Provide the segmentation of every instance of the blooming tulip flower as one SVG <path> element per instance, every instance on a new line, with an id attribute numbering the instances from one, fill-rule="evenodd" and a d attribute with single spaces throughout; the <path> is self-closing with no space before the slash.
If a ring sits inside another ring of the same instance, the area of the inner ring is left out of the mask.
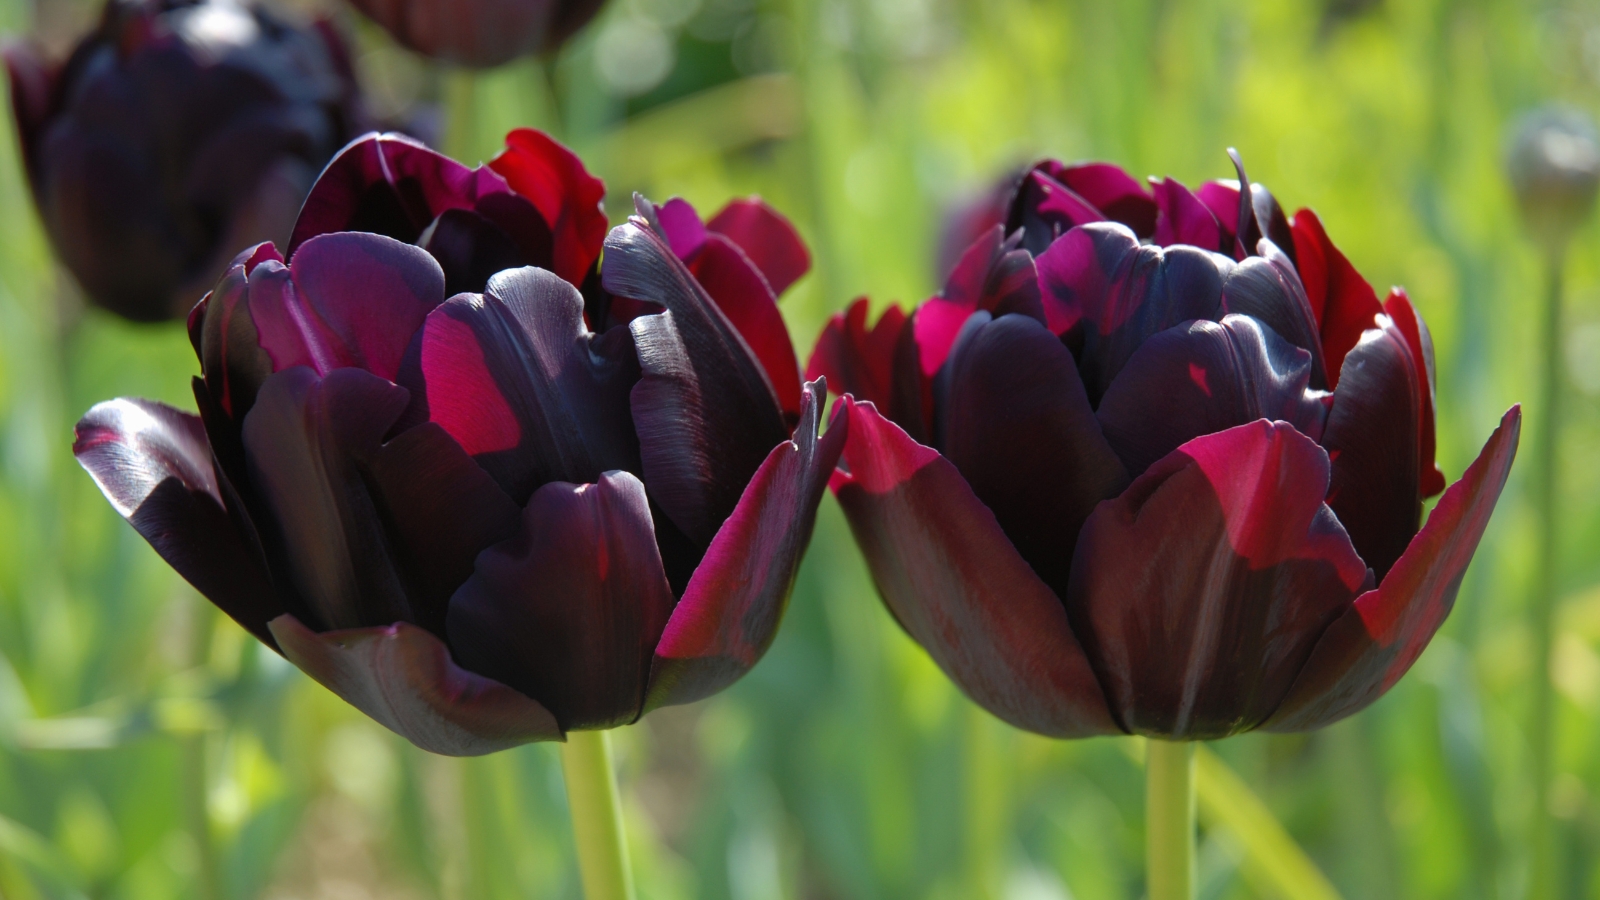
<path id="1" fill-rule="evenodd" d="M 26 45 L 6 48 L 13 109 L 32 193 L 55 250 L 94 303 L 135 321 L 152 321 L 181 316 L 214 283 L 238 248 L 263 240 L 286 238 L 306 191 L 326 162 L 358 128 L 357 90 L 344 46 L 325 22 L 309 29 L 292 26 L 264 7 L 227 0 L 109 0 L 100 23 L 62 64 L 54 64 Z"/>
<path id="2" fill-rule="evenodd" d="M 1062 738 L 1125 732 L 1172 740 L 1211 739 L 1255 729 L 1300 731 L 1325 725 L 1373 703 L 1410 667 L 1445 618 L 1507 475 L 1517 444 L 1521 412 L 1509 411 L 1481 454 L 1421 526 L 1422 500 L 1445 489 L 1434 461 L 1432 348 L 1423 320 L 1398 288 L 1381 303 L 1307 209 L 1286 218 L 1265 191 L 1242 178 L 1191 191 L 1169 178 L 1148 188 L 1112 165 L 1034 167 L 1016 186 L 1005 225 L 996 224 L 966 251 L 942 292 L 907 315 L 892 307 L 869 329 L 865 299 L 832 320 L 819 340 L 808 373 L 846 391 L 850 434 L 833 486 L 884 599 L 899 622 L 975 701 L 1017 727 Z"/>
<path id="3" fill-rule="evenodd" d="M 426 750 L 463 756 L 632 722 L 651 708 L 701 699 L 735 681 L 759 659 L 774 635 L 827 480 L 848 433 L 842 420 L 818 438 L 822 383 L 802 386 L 776 306 L 774 294 L 808 266 L 806 251 L 787 221 L 757 200 L 740 201 L 706 224 L 680 199 L 658 208 L 640 200 L 637 215 L 606 236 L 578 226 L 574 255 L 562 255 L 567 218 L 543 217 L 555 236 L 555 269 L 521 266 L 496 272 L 478 290 L 447 296 L 448 270 L 424 248 L 372 231 L 309 232 L 326 210 L 309 203 L 287 257 L 267 243 L 244 253 L 189 319 L 203 375 L 194 381 L 199 417 L 144 400 L 120 399 L 95 406 L 78 426 L 75 452 L 110 501 L 187 580 L 251 632 L 341 697 Z M 578 287 L 559 273 L 592 266 L 604 240 L 603 288 L 635 311 L 625 323 L 591 331 Z M 450 206 L 428 228 L 436 237 L 456 209 L 491 220 L 518 199 L 492 171 L 446 170 L 480 186 L 475 206 Z M 427 197 L 430 183 L 413 171 L 364 194 L 381 211 L 393 196 Z M 337 162 L 323 178 L 340 180 L 349 172 Z"/>
<path id="4" fill-rule="evenodd" d="M 524 54 L 552 51 L 592 19 L 605 0 L 350 0 L 351 4 L 377 23 L 402 45 L 425 56 L 472 67 L 495 67 Z"/>

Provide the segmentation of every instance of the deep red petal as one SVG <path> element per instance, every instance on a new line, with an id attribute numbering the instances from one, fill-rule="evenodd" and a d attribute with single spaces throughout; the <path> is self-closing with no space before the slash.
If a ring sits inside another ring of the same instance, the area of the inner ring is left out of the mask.
<path id="1" fill-rule="evenodd" d="M 503 684 L 462 669 L 452 661 L 447 645 L 426 630 L 403 622 L 387 626 L 316 633 L 288 614 L 272 620 L 269 626 L 287 658 L 321 684 L 381 724 L 425 750 L 448 756 L 479 756 L 534 741 L 564 740 L 562 731 L 552 714 L 537 702 Z"/>
<path id="2" fill-rule="evenodd" d="M 645 710 L 699 700 L 725 688 L 755 665 L 771 644 L 792 588 L 800 562 L 811 537 L 818 505 L 843 448 L 848 432 L 848 415 L 837 405 L 827 433 L 819 440 L 820 411 L 826 397 L 826 384 L 813 382 L 806 385 L 801 415 L 794 439 L 776 446 L 750 481 L 737 506 L 716 535 L 661 636 L 652 668 Z"/>
<path id="3" fill-rule="evenodd" d="M 809 270 L 811 262 L 808 250 L 790 220 L 756 196 L 752 197 L 729 202 L 706 226 L 709 231 L 722 235 L 739 247 L 765 277 L 774 294 L 780 297 L 789 287 Z"/>
<path id="4" fill-rule="evenodd" d="M 581 284 L 599 256 L 609 225 L 601 205 L 604 195 L 604 183 L 590 174 L 576 155 L 544 132 L 528 128 L 519 128 L 507 134 L 506 149 L 488 163 L 489 167 L 504 178 L 513 191 L 531 201 L 548 223 L 553 239 L 554 259 L 553 272 L 574 285 Z"/>
<path id="5" fill-rule="evenodd" d="M 1461 581 L 1484 532 L 1512 465 L 1519 440 L 1521 420 L 1520 406 L 1512 407 L 1462 479 L 1445 491 L 1426 524 L 1377 589 L 1366 592 L 1325 633 L 1284 701 L 1264 727 L 1274 731 L 1301 731 L 1317 729 L 1364 709 L 1387 691 L 1415 662 L 1452 609 Z"/>
<path id="6" fill-rule="evenodd" d="M 1374 318 L 1383 311 L 1372 288 L 1332 243 L 1315 214 L 1302 208 L 1291 221 L 1296 263 L 1309 303 L 1321 329 L 1324 361 L 1329 378 L 1329 389 L 1336 388 L 1345 355 L 1360 339 L 1363 332 L 1374 326 Z"/>
<path id="7" fill-rule="evenodd" d="M 839 394 L 848 394 L 886 409 L 892 408 L 894 358 L 900 335 L 908 319 L 898 306 L 889 306 L 870 329 L 866 326 L 870 303 L 866 297 L 856 298 L 845 312 L 833 315 L 818 338 L 807 366 L 806 380 L 825 378 L 829 388 Z"/>
<path id="8" fill-rule="evenodd" d="M 1419 405 L 1421 496 L 1425 498 L 1434 496 L 1445 490 L 1446 480 L 1436 462 L 1435 403 L 1435 376 L 1431 337 L 1425 324 L 1402 289 L 1395 287 L 1384 304 L 1384 312 L 1389 315 L 1405 339 L 1418 375 Z"/>
<path id="9" fill-rule="evenodd" d="M 849 404 L 849 435 L 844 452 L 845 468 L 834 476 L 834 489 L 888 608 L 910 634 L 965 693 L 994 714 L 1019 727 L 1058 738 L 1118 733 L 1107 710 L 1103 693 L 1074 634 L 1061 603 L 1015 550 L 991 513 L 972 492 L 953 465 L 935 451 L 917 443 L 868 404 Z"/>
<path id="10" fill-rule="evenodd" d="M 689 263 L 690 271 L 734 326 L 759 361 L 775 391 L 781 408 L 788 420 L 794 421 L 799 415 L 801 386 L 799 368 L 793 346 L 773 291 L 751 260 L 728 238 L 713 232 L 708 235 Z"/>
<path id="11" fill-rule="evenodd" d="M 1233 247 L 1224 245 L 1222 228 L 1211 211 L 1182 184 L 1170 178 L 1153 182 L 1155 201 L 1160 211 L 1152 241 L 1158 246 L 1189 245 L 1209 251 L 1222 251 L 1231 257 Z"/>
<path id="12" fill-rule="evenodd" d="M 1121 724 L 1132 732 L 1172 739 L 1212 739 L 1255 728 L 1276 709 L 1328 624 L 1342 614 L 1371 579 L 1337 519 L 1322 501 L 1330 469 L 1323 449 L 1288 425 L 1262 420 L 1192 440 L 1144 472 L 1119 499 L 1102 504 L 1086 523 L 1076 549 L 1066 608 Z"/>

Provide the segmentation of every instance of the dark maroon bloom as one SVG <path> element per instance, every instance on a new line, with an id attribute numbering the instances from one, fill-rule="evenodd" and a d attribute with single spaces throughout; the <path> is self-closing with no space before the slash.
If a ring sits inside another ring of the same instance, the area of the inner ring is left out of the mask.
<path id="1" fill-rule="evenodd" d="M 547 268 L 520 266 L 493 273 L 481 288 L 447 297 L 447 269 L 420 247 L 368 231 L 298 232 L 287 260 L 269 243 L 244 253 L 189 320 L 203 375 L 194 381 L 199 417 L 144 400 L 122 399 L 97 405 L 78 426 L 75 452 L 109 499 L 181 574 L 237 621 L 350 703 L 428 750 L 464 755 L 631 722 L 652 708 L 698 700 L 732 683 L 755 663 L 773 638 L 824 488 L 848 433 L 842 418 L 818 439 L 823 384 L 800 385 L 795 357 L 771 352 L 788 338 L 773 295 L 807 267 L 804 249 L 789 223 L 756 200 L 736 202 L 706 226 L 682 200 L 657 209 L 641 199 L 638 215 L 606 236 L 578 226 L 578 247 L 558 257 L 583 272 L 603 250 L 606 295 L 636 310 L 627 324 L 591 329 L 578 287 Z M 444 181 L 476 184 L 475 206 L 449 207 L 479 216 L 490 196 L 517 199 L 493 173 L 454 168 Z M 399 197 L 426 194 L 413 170 L 396 177 Z M 567 220 L 553 214 L 546 221 L 561 247 Z M 308 205 L 302 225 L 326 211 Z M 327 179 L 349 174 L 336 163 Z"/>
<path id="2" fill-rule="evenodd" d="M 552 51 L 592 19 L 605 0 L 350 0 L 352 4 L 386 30 L 398 43 L 425 56 L 472 67 L 498 66 L 524 54 Z"/>
<path id="3" fill-rule="evenodd" d="M 56 251 L 95 303 L 133 320 L 154 321 L 183 315 L 214 281 L 240 245 L 286 238 L 304 194 L 330 156 L 357 131 L 357 91 L 343 45 L 328 26 L 295 28 L 263 7 L 229 0 L 110 0 L 99 25 L 61 65 L 47 61 L 29 47 L 12 46 L 5 53 L 22 152 L 34 198 Z"/>
<path id="4" fill-rule="evenodd" d="M 1208 739 L 1259 728 L 1290 731 L 1317 728 L 1370 705 L 1410 667 L 1445 618 L 1507 476 L 1520 432 L 1520 409 L 1510 410 L 1480 456 L 1421 526 L 1424 499 L 1445 489 L 1434 458 L 1432 350 L 1426 327 L 1398 288 L 1382 304 L 1306 209 L 1287 219 L 1260 186 L 1215 182 L 1194 193 L 1170 179 L 1146 187 L 1111 165 L 1066 166 L 1051 162 L 1036 167 L 1015 187 L 1006 224 L 994 224 L 961 258 L 944 290 L 908 316 L 891 307 L 870 330 L 864 298 L 831 322 L 817 344 L 808 372 L 848 391 L 850 435 L 833 485 L 889 609 L 973 699 L 1020 728 L 1062 737 L 1127 732 L 1172 739 Z"/>

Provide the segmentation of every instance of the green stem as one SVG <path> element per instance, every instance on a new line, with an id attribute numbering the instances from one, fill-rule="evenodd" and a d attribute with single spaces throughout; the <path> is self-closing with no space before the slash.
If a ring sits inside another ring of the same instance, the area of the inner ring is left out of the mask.
<path id="1" fill-rule="evenodd" d="M 1194 743 L 1148 740 L 1146 762 L 1147 790 L 1146 805 L 1148 900 L 1194 900 L 1196 881 L 1195 825 L 1196 819 L 1195 767 L 1195 747 Z"/>
<path id="2" fill-rule="evenodd" d="M 1557 455 L 1560 418 L 1559 409 L 1562 368 L 1561 340 L 1564 251 L 1556 248 L 1549 257 L 1541 352 L 1543 363 L 1537 436 L 1530 489 L 1536 520 L 1536 556 L 1531 613 L 1535 644 L 1532 746 L 1534 790 L 1533 820 L 1529 835 L 1533 854 L 1529 900 L 1543 900 L 1553 895 L 1554 825 L 1549 810 L 1549 791 L 1554 769 L 1554 701 L 1551 666 L 1556 608 L 1556 581 Z"/>
<path id="3" fill-rule="evenodd" d="M 562 761 L 580 869 L 586 900 L 633 900 L 635 893 L 622 826 L 620 804 L 612 761 L 609 733 L 605 731 L 572 731 L 562 747 Z"/>

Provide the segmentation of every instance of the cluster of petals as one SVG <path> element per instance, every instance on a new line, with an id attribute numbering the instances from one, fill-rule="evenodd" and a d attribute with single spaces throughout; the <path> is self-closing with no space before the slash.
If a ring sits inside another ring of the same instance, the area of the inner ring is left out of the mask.
<path id="1" fill-rule="evenodd" d="M 153 321 L 180 317 L 208 289 L 240 246 L 286 237 L 303 198 L 325 162 L 359 130 L 359 95 L 344 44 L 326 22 L 299 28 L 260 5 L 233 0 L 108 0 L 100 22 L 64 61 L 53 61 L 31 45 L 5 48 L 15 119 L 31 190 L 55 250 L 94 303 L 133 320 Z"/>
<path id="2" fill-rule="evenodd" d="M 1131 733 L 1176 740 L 1217 738 L 1257 728 L 1294 732 L 1320 727 L 1372 704 L 1411 666 L 1446 617 L 1512 464 L 1520 427 L 1520 409 L 1509 410 L 1478 458 L 1449 489 L 1434 461 L 1434 367 L 1428 330 L 1402 290 L 1381 301 L 1307 209 L 1287 217 L 1269 192 L 1245 179 L 1210 182 L 1194 192 L 1170 178 L 1143 184 L 1116 166 L 1044 161 L 1008 183 L 994 202 L 970 211 L 951 231 L 972 238 L 941 292 L 908 314 L 892 306 L 870 327 L 864 297 L 828 323 L 808 369 L 845 394 L 849 434 L 833 486 L 890 612 L 973 699 L 1016 726 L 1059 737 Z M 1423 526 L 1423 501 L 1444 492 Z"/>
<path id="3" fill-rule="evenodd" d="M 267 243 L 245 252 L 188 319 L 203 374 L 193 382 L 199 417 L 137 398 L 100 403 L 78 425 L 75 453 L 112 503 L 186 579 L 234 619 L 332 691 L 425 749 L 460 756 L 632 722 L 652 708 L 700 699 L 731 684 L 754 664 L 772 640 L 814 523 L 815 511 L 849 430 L 841 420 L 819 438 L 823 384 L 804 385 L 775 300 L 810 264 L 790 223 L 757 199 L 735 201 L 706 223 L 681 199 L 658 207 L 638 198 L 635 216 L 608 233 L 600 184 L 567 149 L 541 133 L 523 129 L 490 164 L 472 170 L 403 137 L 371 134 L 342 150 L 315 185 L 284 252 Z"/>

